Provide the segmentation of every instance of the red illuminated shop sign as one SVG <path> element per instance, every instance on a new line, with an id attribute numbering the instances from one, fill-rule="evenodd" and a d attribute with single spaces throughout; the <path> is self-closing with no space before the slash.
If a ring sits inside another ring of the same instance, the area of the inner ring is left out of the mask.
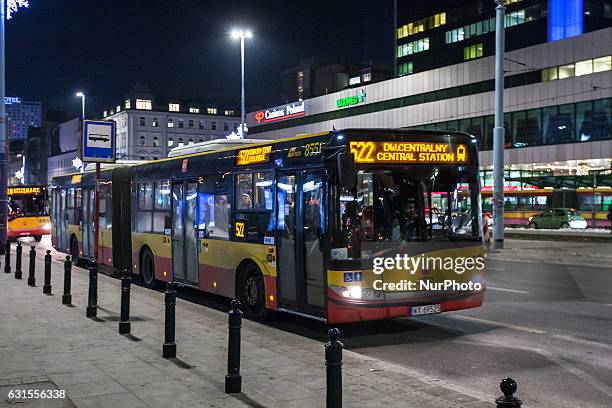
<path id="1" fill-rule="evenodd" d="M 303 101 L 293 103 L 265 110 L 258 111 L 254 114 L 255 124 L 260 124 L 280 121 L 302 116 L 306 115 L 305 102 Z"/>

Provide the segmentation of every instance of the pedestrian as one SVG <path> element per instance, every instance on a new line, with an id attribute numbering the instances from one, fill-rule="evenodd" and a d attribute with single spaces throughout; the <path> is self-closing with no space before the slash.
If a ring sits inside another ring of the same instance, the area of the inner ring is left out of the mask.
<path id="1" fill-rule="evenodd" d="M 608 215 L 607 213 L 607 218 L 610 224 L 611 234 L 612 232 L 612 205 L 610 205 L 609 208 Z"/>

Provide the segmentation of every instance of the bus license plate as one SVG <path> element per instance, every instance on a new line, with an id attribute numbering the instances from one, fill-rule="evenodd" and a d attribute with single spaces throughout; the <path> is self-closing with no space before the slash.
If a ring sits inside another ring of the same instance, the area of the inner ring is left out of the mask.
<path id="1" fill-rule="evenodd" d="M 416 316 L 420 315 L 433 314 L 441 313 L 441 305 L 439 304 L 434 304 L 432 305 L 425 305 L 421 306 L 411 307 L 411 316 Z"/>

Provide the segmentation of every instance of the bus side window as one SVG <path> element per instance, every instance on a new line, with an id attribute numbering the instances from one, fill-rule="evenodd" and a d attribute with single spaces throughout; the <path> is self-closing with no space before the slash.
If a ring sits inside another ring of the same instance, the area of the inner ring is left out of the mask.
<path id="1" fill-rule="evenodd" d="M 241 220 L 244 224 L 244 236 L 239 236 L 236 238 L 254 242 L 263 241 L 264 235 L 271 234 L 275 227 L 275 223 L 273 215 L 274 209 L 274 196 L 273 192 L 274 178 L 274 173 L 271 171 L 267 172 L 258 172 L 238 174 L 236 176 L 235 190 L 236 210 L 236 220 Z"/>

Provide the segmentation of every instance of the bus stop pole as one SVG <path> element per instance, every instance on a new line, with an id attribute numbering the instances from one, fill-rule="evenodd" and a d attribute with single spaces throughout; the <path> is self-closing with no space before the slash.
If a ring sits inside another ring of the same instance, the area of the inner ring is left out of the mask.
<path id="1" fill-rule="evenodd" d="M 95 195 L 95 204 L 94 227 L 94 258 L 97 266 L 100 264 L 99 259 L 99 225 L 100 219 L 99 215 L 100 209 L 100 196 L 99 198 L 100 190 L 99 186 L 100 180 L 100 164 L 98 161 L 96 164 L 96 172 Z"/>
<path id="2" fill-rule="evenodd" d="M 495 0 L 496 4 L 496 42 L 495 65 L 495 124 L 493 138 L 493 162 L 494 184 L 493 200 L 494 230 L 494 234 L 495 250 L 504 249 L 504 146 L 505 142 L 504 127 L 504 107 L 503 103 L 504 97 L 504 53 L 505 49 L 504 34 L 504 15 L 505 11 L 504 0 Z"/>

